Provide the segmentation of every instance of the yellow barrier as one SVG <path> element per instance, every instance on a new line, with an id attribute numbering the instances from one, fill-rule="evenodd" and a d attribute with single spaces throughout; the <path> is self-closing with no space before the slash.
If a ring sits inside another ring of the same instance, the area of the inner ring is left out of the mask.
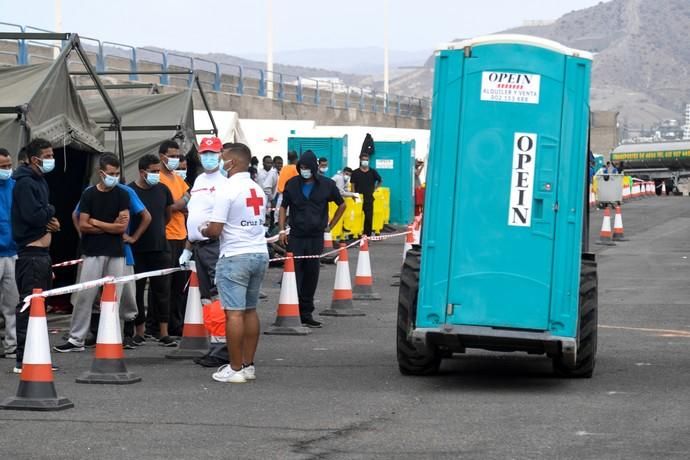
<path id="1" fill-rule="evenodd" d="M 384 226 L 385 212 L 385 192 L 379 188 L 374 193 L 373 215 L 372 218 L 372 230 L 375 234 L 379 235 Z"/>
<path id="2" fill-rule="evenodd" d="M 334 241 L 338 241 L 344 239 L 344 235 L 343 226 L 344 219 L 340 219 L 340 221 L 336 224 L 334 228 L 331 228 L 331 235 Z M 335 203 L 331 202 L 329 205 L 329 222 L 331 221 L 338 207 Z"/>
<path id="3" fill-rule="evenodd" d="M 383 225 L 390 223 L 390 188 L 384 187 L 379 187 L 376 192 L 380 193 L 383 203 Z M 375 192 L 374 196 L 378 198 Z"/>

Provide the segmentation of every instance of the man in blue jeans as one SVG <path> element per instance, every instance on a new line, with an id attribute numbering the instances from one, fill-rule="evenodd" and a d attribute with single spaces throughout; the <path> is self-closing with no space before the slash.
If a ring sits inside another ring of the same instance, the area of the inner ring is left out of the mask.
<path id="1" fill-rule="evenodd" d="M 230 364 L 222 366 L 211 376 L 214 380 L 226 383 L 244 383 L 255 378 L 254 356 L 258 345 L 260 325 L 256 309 L 261 284 L 268 266 L 268 255 L 264 229 L 266 200 L 262 187 L 251 179 L 249 172 L 251 153 L 246 145 L 238 143 L 222 151 L 221 173 L 227 173 L 229 178 L 216 195 L 213 211 L 209 223 L 200 225 L 200 233 L 207 238 L 220 238 L 220 257 L 216 266 L 216 282 L 222 306 L 226 314 L 226 336 L 230 357 Z"/>

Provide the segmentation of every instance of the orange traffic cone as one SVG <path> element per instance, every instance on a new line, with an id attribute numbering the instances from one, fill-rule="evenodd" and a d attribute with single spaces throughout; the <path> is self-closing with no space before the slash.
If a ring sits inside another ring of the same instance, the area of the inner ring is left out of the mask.
<path id="1" fill-rule="evenodd" d="M 330 231 L 326 232 L 324 232 L 324 249 L 326 250 L 330 250 L 334 248 L 333 243 L 332 235 Z"/>
<path id="2" fill-rule="evenodd" d="M 414 229 L 413 225 L 408 225 L 407 229 L 408 231 L 405 242 L 403 252 L 403 264 L 406 257 L 407 252 L 411 249 L 413 244 L 415 244 L 415 238 Z M 400 286 L 400 281 L 397 279 L 391 282 L 391 286 Z M 401 273 L 398 273 L 392 277 L 395 278 L 399 278 Z"/>
<path id="3" fill-rule="evenodd" d="M 183 335 L 177 348 L 166 355 L 166 358 L 173 359 L 187 359 L 201 357 L 208 353 L 209 349 L 209 339 L 204 325 L 203 314 L 199 284 L 196 268 L 194 262 L 190 262 L 191 273 L 189 283 L 183 330 Z"/>
<path id="4" fill-rule="evenodd" d="M 52 411 L 62 410 L 75 407 L 69 399 L 58 397 L 54 383 L 47 324 L 45 309 L 45 299 L 41 297 L 34 297 L 31 301 L 25 350 L 23 359 L 21 376 L 16 396 L 7 399 L 1 404 L 0 408 L 8 410 Z M 33 294 L 40 294 L 42 289 L 34 289 Z"/>
<path id="5" fill-rule="evenodd" d="M 289 252 L 285 261 L 276 320 L 264 334 L 273 335 L 306 335 L 311 333 L 310 329 L 302 325 L 299 308 L 299 302 L 296 281 L 293 254 Z"/>
<path id="6" fill-rule="evenodd" d="M 350 275 L 347 249 L 345 244 L 341 242 L 340 246 L 338 260 L 336 267 L 335 281 L 331 305 L 331 307 L 321 312 L 321 316 L 365 316 L 364 312 L 353 308 L 352 300 L 353 296 Z"/>
<path id="7" fill-rule="evenodd" d="M 624 229 L 623 225 L 621 208 L 618 204 L 616 207 L 616 212 L 614 220 L 613 241 L 628 241 L 624 236 Z"/>
<path id="8" fill-rule="evenodd" d="M 130 384 L 140 382 L 142 378 L 127 371 L 125 364 L 119 318 L 119 309 L 115 284 L 108 283 L 103 286 L 101 297 L 100 316 L 95 354 L 90 371 L 85 372 L 76 379 L 76 383 L 101 384 Z"/>
<path id="9" fill-rule="evenodd" d="M 373 292 L 373 280 L 368 245 L 368 239 L 365 237 L 362 241 L 357 264 L 355 280 L 355 285 L 353 289 L 353 300 L 380 300 L 381 298 L 380 294 Z"/>
<path id="10" fill-rule="evenodd" d="M 611 246 L 615 244 L 612 239 L 612 234 L 611 221 L 610 210 L 607 206 L 604 210 L 604 215 L 601 229 L 600 234 L 600 240 L 595 244 L 603 245 L 607 245 Z"/>

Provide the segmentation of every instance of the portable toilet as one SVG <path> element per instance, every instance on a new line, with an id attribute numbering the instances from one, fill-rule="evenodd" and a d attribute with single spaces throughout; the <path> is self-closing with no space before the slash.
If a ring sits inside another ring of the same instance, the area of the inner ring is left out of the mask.
<path id="1" fill-rule="evenodd" d="M 597 273 L 595 256 L 587 252 L 588 230 L 587 215 L 589 96 L 592 55 L 542 38 L 517 35 L 495 35 L 449 44 L 436 52 L 435 63 L 431 139 L 421 245 L 409 251 L 402 271 L 398 321 L 398 364 L 404 374 L 428 374 L 436 371 L 442 358 L 470 348 L 547 354 L 552 360 L 556 371 L 567 376 L 590 377 L 594 367 L 597 338 Z"/>
<path id="2" fill-rule="evenodd" d="M 346 135 L 342 137 L 288 137 L 288 151 L 296 151 L 299 155 L 308 150 L 313 151 L 317 158 L 324 157 L 328 159 L 329 169 L 326 175 L 331 177 L 338 171 L 343 169 L 347 164 L 347 157 L 348 137 Z"/>
<path id="3" fill-rule="evenodd" d="M 415 141 L 374 141 L 374 154 L 370 161 L 383 180 L 383 186 L 390 190 L 390 223 L 403 225 L 412 222 L 414 215 L 414 170 Z"/>

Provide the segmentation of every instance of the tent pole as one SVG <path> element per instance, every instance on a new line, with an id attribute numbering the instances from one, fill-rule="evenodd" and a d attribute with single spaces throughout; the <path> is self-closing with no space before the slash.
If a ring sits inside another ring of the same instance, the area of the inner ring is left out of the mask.
<path id="1" fill-rule="evenodd" d="M 201 98 L 205 108 L 209 116 L 212 126 L 213 126 L 214 136 L 218 137 L 218 131 L 212 112 L 210 108 L 203 89 L 199 80 L 198 76 L 195 76 L 195 81 L 197 86 L 200 93 Z"/>

